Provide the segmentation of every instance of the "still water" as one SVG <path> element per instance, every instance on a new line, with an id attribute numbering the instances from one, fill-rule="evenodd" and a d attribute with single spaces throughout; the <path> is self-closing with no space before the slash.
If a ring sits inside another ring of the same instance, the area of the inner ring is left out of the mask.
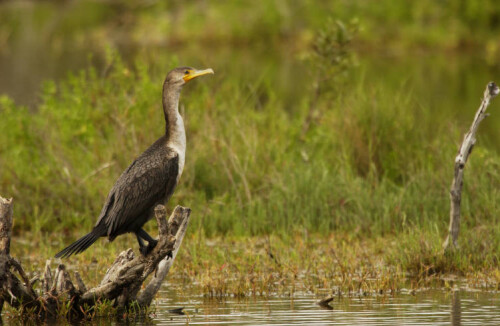
<path id="1" fill-rule="evenodd" d="M 247 299 L 227 298 L 222 300 L 205 298 L 201 296 L 179 296 L 171 291 L 165 291 L 158 303 L 155 317 L 153 323 L 159 325 L 213 325 L 217 324 L 260 325 L 268 324 L 279 325 L 321 325 L 326 324 L 349 325 L 493 325 L 500 325 L 500 294 L 496 292 L 484 292 L 429 290 L 410 294 L 399 294 L 395 296 L 350 298 L 350 299 L 336 297 L 330 304 L 332 309 L 320 307 L 317 303 L 318 299 L 314 295 L 296 294 L 294 298 L 251 298 Z M 184 307 L 185 316 L 167 312 L 168 310 Z"/>

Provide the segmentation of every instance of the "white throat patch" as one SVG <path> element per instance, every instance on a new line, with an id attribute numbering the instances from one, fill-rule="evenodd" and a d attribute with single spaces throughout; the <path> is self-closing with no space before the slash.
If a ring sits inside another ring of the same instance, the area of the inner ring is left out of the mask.
<path id="1" fill-rule="evenodd" d="M 172 148 L 178 153 L 179 157 L 179 168 L 178 179 L 181 175 L 184 167 L 185 160 L 186 146 L 186 138 L 185 129 L 182 116 L 177 112 L 175 123 L 170 125 L 169 133 L 170 135 L 167 145 Z"/>

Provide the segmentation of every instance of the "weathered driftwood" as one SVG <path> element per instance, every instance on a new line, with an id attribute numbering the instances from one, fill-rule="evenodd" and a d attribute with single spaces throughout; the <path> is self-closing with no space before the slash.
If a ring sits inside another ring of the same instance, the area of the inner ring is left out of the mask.
<path id="1" fill-rule="evenodd" d="M 9 255 L 12 227 L 12 199 L 5 199 L 0 196 L 0 312 L 5 302 L 16 308 L 21 308 L 25 311 L 30 311 L 42 316 L 55 316 L 59 314 L 62 307 L 72 316 L 82 316 L 90 312 L 97 303 L 106 301 L 113 302 L 115 307 L 124 308 L 134 302 L 143 308 L 149 306 L 160 287 L 170 268 L 176 256 L 188 225 L 191 210 L 180 206 L 176 207 L 167 223 L 165 219 L 166 209 L 162 204 L 155 209 L 155 216 L 158 224 L 159 232 L 158 245 L 145 257 L 141 255 L 136 256 L 131 248 L 122 252 L 108 270 L 99 285 L 88 290 L 78 272 L 74 273 L 74 282 L 65 266 L 60 264 L 53 273 L 50 267 L 50 260 L 47 261 L 41 284 L 41 288 L 38 292 L 33 289 L 33 285 L 38 279 L 29 280 L 21 265 Z M 148 285 L 140 292 L 142 284 L 153 271 L 156 271 Z"/>
<path id="2" fill-rule="evenodd" d="M 476 135 L 479 125 L 484 118 L 487 117 L 486 111 L 492 99 L 499 94 L 500 90 L 498 86 L 494 82 L 490 82 L 487 86 L 480 106 L 476 114 L 472 124 L 469 130 L 465 136 L 455 159 L 454 172 L 454 176 L 451 187 L 450 194 L 450 219 L 448 235 L 443 245 L 446 250 L 458 248 L 458 237 L 460 226 L 460 215 L 461 195 L 463 183 L 464 168 L 475 144 L 476 140 Z"/>

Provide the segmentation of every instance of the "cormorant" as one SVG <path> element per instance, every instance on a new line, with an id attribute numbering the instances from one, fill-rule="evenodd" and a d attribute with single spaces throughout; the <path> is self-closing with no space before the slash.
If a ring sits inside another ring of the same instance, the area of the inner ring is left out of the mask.
<path id="1" fill-rule="evenodd" d="M 197 77 L 214 73 L 212 69 L 199 70 L 189 67 L 180 67 L 172 70 L 167 75 L 163 85 L 163 107 L 166 125 L 165 135 L 158 139 L 127 168 L 118 179 L 109 193 L 100 214 L 99 218 L 92 231 L 58 253 L 55 257 L 65 257 L 82 252 L 92 245 L 98 238 L 107 236 L 111 242 L 119 235 L 126 233 L 135 233 L 140 247 L 140 252 L 146 256 L 157 244 L 157 240 L 153 239 L 142 227 L 153 215 L 154 207 L 158 204 L 167 202 L 172 195 L 182 173 L 185 161 L 186 139 L 183 119 L 178 111 L 178 106 L 180 94 L 183 87 L 187 82 Z M 147 240 L 148 246 L 144 244 L 143 240 Z"/>

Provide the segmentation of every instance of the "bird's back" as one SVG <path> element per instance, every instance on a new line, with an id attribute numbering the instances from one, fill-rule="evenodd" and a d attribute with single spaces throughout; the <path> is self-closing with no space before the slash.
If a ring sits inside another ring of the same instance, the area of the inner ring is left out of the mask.
<path id="1" fill-rule="evenodd" d="M 107 198 L 95 227 L 102 230 L 106 230 L 106 235 L 112 240 L 117 236 L 124 233 L 138 231 L 149 219 L 156 204 L 167 201 L 172 194 L 178 181 L 178 164 L 179 160 L 178 153 L 173 149 L 167 146 L 166 137 L 161 137 L 134 161 L 122 174 L 115 183 Z"/>

